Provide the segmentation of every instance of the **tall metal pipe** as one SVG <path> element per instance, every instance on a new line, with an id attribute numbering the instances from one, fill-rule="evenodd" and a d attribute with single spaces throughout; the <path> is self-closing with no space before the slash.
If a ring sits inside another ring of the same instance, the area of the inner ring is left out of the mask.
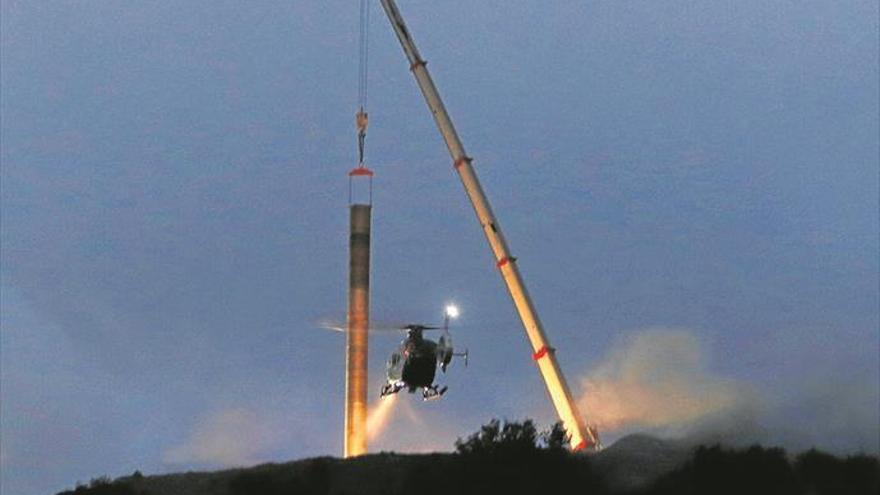
<path id="1" fill-rule="evenodd" d="M 505 239 L 471 163 L 472 159 L 467 155 L 427 68 L 414 43 L 394 0 L 381 0 L 384 9 L 410 63 L 410 67 L 448 149 L 465 190 L 495 258 L 496 263 L 520 317 L 533 350 L 533 358 L 537 364 L 558 415 L 571 438 L 571 445 L 574 450 L 598 447 L 598 439 L 595 430 L 587 428 L 567 385 L 556 359 L 554 350 L 550 345 L 516 264 L 516 258 L 511 255 Z"/>
<path id="2" fill-rule="evenodd" d="M 371 216 L 371 204 L 351 204 L 350 209 L 350 271 L 348 313 L 348 330 L 346 334 L 346 384 L 344 458 L 361 455 L 367 452 L 367 371 L 368 349 L 370 252 Z"/>

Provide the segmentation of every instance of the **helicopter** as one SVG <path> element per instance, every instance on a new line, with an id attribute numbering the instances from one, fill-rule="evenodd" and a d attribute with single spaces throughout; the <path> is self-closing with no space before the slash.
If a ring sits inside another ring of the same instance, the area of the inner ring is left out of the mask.
<path id="1" fill-rule="evenodd" d="M 450 320 L 456 318 L 459 314 L 458 308 L 451 304 L 445 307 L 443 326 L 419 324 L 388 325 L 371 323 L 368 330 L 372 332 L 405 331 L 407 335 L 386 362 L 386 380 L 380 392 L 380 397 L 395 394 L 406 388 L 410 394 L 421 388 L 424 401 L 439 398 L 447 391 L 447 387 L 434 384 L 437 367 L 445 374 L 454 356 L 463 357 L 465 366 L 468 364 L 468 351 L 455 352 L 452 343 L 452 339 L 449 329 Z M 321 319 L 318 323 L 321 328 L 341 332 L 347 332 L 345 324 L 332 319 Z M 443 330 L 436 342 L 424 337 L 424 331 Z"/>
<path id="2" fill-rule="evenodd" d="M 454 351 L 451 335 L 449 331 L 449 320 L 458 317 L 459 312 L 457 306 L 449 305 L 445 309 L 443 326 L 434 326 L 419 324 L 408 324 L 396 328 L 406 331 L 407 335 L 397 350 L 392 353 L 386 364 L 386 383 L 382 386 L 380 397 L 395 394 L 406 388 L 409 393 L 413 393 L 418 389 L 422 389 L 423 400 L 437 399 L 443 396 L 447 390 L 447 386 L 440 386 L 434 383 L 437 367 L 445 373 L 454 356 L 462 356 L 466 367 L 468 362 L 468 350 L 458 353 Z M 423 333 L 428 330 L 442 330 L 442 334 L 436 342 L 424 337 Z"/>

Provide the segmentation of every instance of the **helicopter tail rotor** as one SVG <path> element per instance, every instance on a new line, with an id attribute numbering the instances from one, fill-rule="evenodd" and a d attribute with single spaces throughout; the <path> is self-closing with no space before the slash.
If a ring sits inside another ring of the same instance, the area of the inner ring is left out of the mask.
<path id="1" fill-rule="evenodd" d="M 457 356 L 465 358 L 464 359 L 464 363 L 467 368 L 468 364 L 469 351 L 470 350 L 466 349 L 462 352 L 458 353 L 453 353 L 453 356 Z"/>

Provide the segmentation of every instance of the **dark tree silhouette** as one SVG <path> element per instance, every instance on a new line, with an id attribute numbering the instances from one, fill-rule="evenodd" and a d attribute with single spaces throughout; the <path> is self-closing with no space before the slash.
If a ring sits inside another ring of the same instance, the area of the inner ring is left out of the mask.
<path id="1" fill-rule="evenodd" d="M 835 494 L 846 495 L 875 494 L 880 493 L 880 467 L 876 458 L 865 456 L 855 456 L 841 459 L 826 453 L 812 449 L 797 456 L 794 466 L 796 472 L 803 485 L 812 493 L 821 494 Z"/>
<path id="2" fill-rule="evenodd" d="M 514 452 L 521 453 L 538 450 L 539 435 L 533 421 L 529 420 L 518 422 L 505 421 L 503 425 L 497 419 L 493 419 L 487 424 L 482 426 L 480 430 L 470 436 L 465 440 L 458 439 L 455 443 L 456 451 L 460 454 L 499 453 L 510 453 Z"/>
<path id="3" fill-rule="evenodd" d="M 566 450 L 570 440 L 570 436 L 566 431 L 561 422 L 557 422 L 550 427 L 550 429 L 541 433 L 541 439 L 544 447 L 549 450 L 554 451 L 564 451 Z"/>
<path id="4" fill-rule="evenodd" d="M 120 482 L 111 482 L 110 477 L 105 476 L 92 479 L 88 485 L 83 484 L 79 485 L 73 490 L 61 492 L 57 495 L 143 495 L 142 492 L 137 492 L 129 484 Z"/>
<path id="5" fill-rule="evenodd" d="M 877 458 L 863 455 L 840 458 L 815 450 L 805 452 L 791 459 L 783 449 L 755 446 L 745 449 L 729 449 L 717 445 L 696 448 L 688 461 L 645 486 L 613 489 L 608 486 L 614 476 L 595 470 L 604 459 L 569 452 L 566 432 L 559 423 L 540 433 L 531 420 L 502 422 L 496 419 L 484 425 L 476 433 L 455 442 L 456 453 L 403 456 L 384 454 L 348 461 L 320 458 L 284 465 L 265 465 L 231 473 L 213 482 L 217 493 L 233 495 L 341 495 L 343 488 L 350 493 L 394 495 L 401 494 L 438 495 L 503 493 L 507 495 L 573 493 L 596 495 L 695 495 L 699 494 L 728 495 L 877 495 L 880 491 L 880 465 Z M 102 477 L 57 495 L 149 495 L 151 478 L 136 474 L 115 481 Z M 343 480 L 356 476 L 356 489 L 347 481 L 340 482 L 340 472 Z"/>
<path id="6" fill-rule="evenodd" d="M 799 483 L 783 449 L 754 446 L 744 451 L 727 450 L 718 445 L 710 447 L 701 447 L 697 448 L 691 461 L 681 468 L 659 479 L 647 489 L 646 493 L 653 495 L 678 494 L 700 494 L 709 493 L 721 495 L 761 494 L 776 495 L 794 495 L 804 493 Z"/>
<path id="7" fill-rule="evenodd" d="M 449 473 L 459 477 L 454 484 L 453 493 L 504 493 L 508 494 L 531 493 L 560 493 L 564 491 L 598 494 L 606 493 L 602 482 L 593 472 L 589 458 L 570 454 L 567 448 L 568 437 L 560 423 L 555 424 L 549 430 L 539 433 L 533 421 L 513 422 L 494 419 L 465 439 L 459 439 L 455 444 L 457 454 L 455 462 L 461 469 L 450 469 Z"/>

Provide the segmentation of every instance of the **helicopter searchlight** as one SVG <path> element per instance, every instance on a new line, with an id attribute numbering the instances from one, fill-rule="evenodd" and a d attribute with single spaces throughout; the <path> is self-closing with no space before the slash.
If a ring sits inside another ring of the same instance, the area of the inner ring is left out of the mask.
<path id="1" fill-rule="evenodd" d="M 445 308 L 445 315 L 447 318 L 454 319 L 458 317 L 460 313 L 459 309 L 456 305 L 452 304 L 448 304 Z"/>

